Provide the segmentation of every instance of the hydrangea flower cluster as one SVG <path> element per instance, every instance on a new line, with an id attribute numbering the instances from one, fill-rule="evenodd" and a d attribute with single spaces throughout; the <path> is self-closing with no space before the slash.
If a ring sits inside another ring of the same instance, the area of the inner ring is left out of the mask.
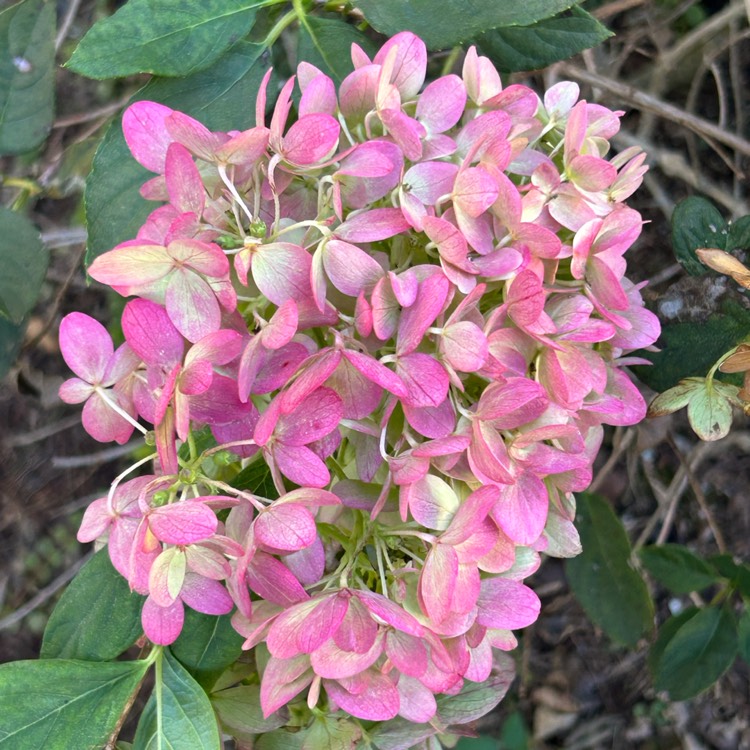
<path id="1" fill-rule="evenodd" d="M 514 631 L 535 621 L 540 600 L 522 581 L 539 567 L 541 552 L 566 557 L 578 552 L 573 493 L 588 487 L 604 424 L 631 425 L 645 416 L 645 403 L 622 369 L 629 351 L 654 343 L 660 327 L 627 277 L 624 253 L 641 233 L 642 217 L 625 204 L 645 173 L 644 154 L 633 148 L 606 159 L 621 114 L 581 100 L 575 83 L 558 83 L 541 98 L 522 84 L 504 87 L 490 61 L 469 49 L 460 75 L 446 75 L 425 85 L 426 46 L 410 32 L 391 38 L 372 60 L 354 44 L 354 70 L 339 86 L 311 64 L 299 63 L 297 119 L 289 125 L 295 79 L 286 82 L 266 124 L 268 71 L 256 100 L 256 126 L 241 132 L 211 132 L 191 117 L 154 102 L 135 102 L 123 116 L 124 135 L 136 160 L 156 175 L 141 187 L 144 197 L 160 202 L 136 236 L 95 259 L 89 274 L 128 298 L 121 321 L 126 342 L 116 350 L 102 325 L 77 312 L 62 321 L 60 347 L 76 377 L 61 386 L 64 401 L 84 404 L 83 425 L 96 440 L 124 442 L 147 422 L 156 448 L 156 474 L 114 483 L 111 492 L 88 507 L 78 539 L 107 539 L 112 563 L 145 599 L 142 625 L 151 642 L 169 645 L 183 629 L 184 605 L 209 614 L 229 613 L 248 650 L 263 642 L 270 655 L 262 671 L 261 700 L 265 716 L 302 697 L 365 720 L 431 721 L 439 694 L 457 694 L 465 681 L 483 682 L 493 670 L 493 652 L 515 647 Z M 236 478 L 266 465 L 270 480 L 251 485 Z M 215 441 L 202 450 L 195 434 L 209 429 Z"/>

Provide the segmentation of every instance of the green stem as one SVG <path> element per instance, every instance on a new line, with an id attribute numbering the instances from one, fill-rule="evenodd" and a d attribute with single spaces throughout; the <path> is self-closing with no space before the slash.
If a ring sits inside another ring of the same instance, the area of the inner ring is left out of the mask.
<path id="1" fill-rule="evenodd" d="M 456 46 L 449 53 L 444 62 L 441 72 L 442 77 L 451 73 L 462 51 L 462 47 Z"/>
<path id="2" fill-rule="evenodd" d="M 273 45 L 281 34 L 297 17 L 296 11 L 292 10 L 283 15 L 276 23 L 268 33 L 262 43 L 263 46 L 268 47 Z"/>

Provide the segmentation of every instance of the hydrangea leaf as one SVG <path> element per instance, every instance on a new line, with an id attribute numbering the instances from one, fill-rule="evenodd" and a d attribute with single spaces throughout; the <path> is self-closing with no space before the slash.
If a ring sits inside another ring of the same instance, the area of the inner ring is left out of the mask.
<path id="1" fill-rule="evenodd" d="M 150 665 L 145 661 L 111 662 L 97 663 L 64 659 L 45 659 L 37 661 L 17 661 L 0 665 L 0 703 L 4 706 L 0 716 L 0 749 L 5 750 L 50 747 L 50 736 L 54 738 L 54 747 L 63 748 L 103 747 L 116 725 L 128 703 Z"/>
<path id="2" fill-rule="evenodd" d="M 584 50 L 595 46 L 610 37 L 612 33 L 589 13 L 578 7 L 573 7 L 568 15 L 542 19 L 531 25 L 518 27 L 499 28 L 481 35 L 475 40 L 483 53 L 489 57 L 501 72 L 510 72 L 540 69 L 560 60 L 568 58 Z"/>
<path id="3" fill-rule="evenodd" d="M 78 73 L 96 79 L 122 77 L 138 73 L 150 73 L 162 76 L 187 76 L 209 67 L 227 50 L 249 32 L 253 25 L 258 7 L 262 5 L 262 0 L 184 0 L 155 4 L 149 0 L 130 0 L 113 15 L 99 21 L 86 33 L 66 66 Z"/>
<path id="4" fill-rule="evenodd" d="M 409 30 L 421 37 L 430 49 L 442 49 L 451 47 L 489 29 L 513 26 L 525 26 L 550 17 L 577 4 L 577 0 L 529 0 L 523 3 L 491 2 L 480 2 L 476 0 L 442 0 L 437 4 L 432 0 L 358 0 L 357 5 L 374 28 L 387 35 L 392 35 L 404 30 Z"/>
<path id="5" fill-rule="evenodd" d="M 111 565 L 107 548 L 102 548 L 90 559 L 66 589 L 56 606 L 47 624 L 41 650 L 41 658 L 72 659 L 99 661 L 107 661 L 115 658 L 132 645 L 142 632 L 140 615 L 144 597 L 130 590 L 128 583 Z"/>
<path id="6" fill-rule="evenodd" d="M 672 242 L 677 259 L 690 275 L 699 276 L 706 273 L 707 269 L 696 257 L 695 250 L 699 248 L 710 248 L 725 249 L 728 233 L 726 221 L 720 212 L 710 201 L 698 196 L 692 196 L 680 202 L 676 207 L 672 216 Z"/>
<path id="7" fill-rule="evenodd" d="M 639 639 L 653 627 L 653 605 L 644 581 L 630 565 L 631 549 L 625 530 L 605 499 L 595 495 L 583 494 L 578 496 L 576 523 L 584 550 L 581 555 L 566 562 L 567 575 L 573 591 L 589 617 L 613 639 L 627 645 L 635 645 Z"/>
<path id="8" fill-rule="evenodd" d="M 191 748 L 195 750 L 220 750 L 221 743 L 217 722 L 206 693 L 167 648 L 162 653 L 161 690 L 161 706 L 157 705 L 156 693 L 152 694 L 140 718 L 134 742 L 134 750 L 155 750 L 162 748 Z"/>
<path id="9" fill-rule="evenodd" d="M 55 27 L 56 23 L 55 4 L 41 0 L 25 0 L 5 9 L 0 15 L 0 154 L 16 154 L 28 151 L 39 145 L 46 137 L 51 126 L 54 112 L 55 46 Z"/>
<path id="10" fill-rule="evenodd" d="M 709 564 L 682 545 L 672 544 L 646 546 L 638 552 L 642 563 L 649 571 L 655 577 L 670 590 L 679 594 L 699 591 L 716 582 L 719 577 Z"/>
<path id="11" fill-rule="evenodd" d="M 213 693 L 210 697 L 210 701 L 220 720 L 222 728 L 240 741 L 251 742 L 256 735 L 269 732 L 284 725 L 288 718 L 285 709 L 275 712 L 265 720 L 260 707 L 260 687 L 256 685 L 247 685 L 243 684 Z"/>

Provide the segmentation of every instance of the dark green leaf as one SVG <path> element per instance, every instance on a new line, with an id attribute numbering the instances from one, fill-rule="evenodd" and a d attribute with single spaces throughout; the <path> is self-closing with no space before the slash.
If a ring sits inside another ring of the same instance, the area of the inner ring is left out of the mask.
<path id="1" fill-rule="evenodd" d="M 672 242 L 676 258 L 690 275 L 697 276 L 705 274 L 708 270 L 695 255 L 695 250 L 701 248 L 715 248 L 724 250 L 727 238 L 727 226 L 722 214 L 710 201 L 698 196 L 692 196 L 680 202 L 676 207 L 672 216 Z"/>
<path id="2" fill-rule="evenodd" d="M 7 750 L 65 750 L 102 747 L 115 727 L 129 699 L 137 688 L 149 665 L 143 661 L 97 663 L 67 660 L 13 661 L 0 666 L 0 749 Z"/>
<path id="3" fill-rule="evenodd" d="M 677 614 L 667 619 L 660 627 L 657 636 L 648 653 L 647 662 L 652 674 L 655 674 L 657 666 L 663 655 L 665 649 L 671 640 L 680 628 L 700 611 L 697 607 L 690 607 Z"/>
<path id="4" fill-rule="evenodd" d="M 0 316 L 4 316 L 16 325 L 20 324 L 36 303 L 47 269 L 49 258 L 48 252 L 42 241 L 38 230 L 25 216 L 0 206 L 0 285 Z"/>
<path id="5" fill-rule="evenodd" d="M 254 116 L 254 101 L 264 70 L 258 62 L 264 49 L 261 45 L 242 42 L 236 45 L 209 69 L 181 79 L 155 79 L 143 88 L 133 100 L 153 100 L 182 111 L 200 120 L 208 127 L 215 130 L 245 129 L 252 124 Z M 86 212 L 89 236 L 86 263 L 90 264 L 95 258 L 121 242 L 135 237 L 138 229 L 158 204 L 143 200 L 139 193 L 140 186 L 153 175 L 139 165 L 132 157 L 123 137 L 120 122 L 115 122 L 109 129 L 95 157 L 92 172 L 86 183 Z"/>
<path id="6" fill-rule="evenodd" d="M 98 661 L 107 661 L 115 658 L 132 645 L 142 632 L 140 616 L 144 597 L 131 591 L 127 581 L 112 567 L 107 548 L 101 548 L 79 572 L 62 595 L 49 620 L 45 631 L 41 651 L 41 658 L 62 658 Z"/>
<path id="7" fill-rule="evenodd" d="M 297 59 L 311 63 L 333 78 L 337 86 L 353 69 L 350 52 L 352 43 L 356 43 L 372 56 L 375 52 L 373 43 L 354 26 L 337 19 L 317 17 L 310 15 L 305 17 L 299 28 Z"/>
<path id="8" fill-rule="evenodd" d="M 244 640 L 232 627 L 230 615 L 214 616 L 200 613 L 188 608 L 185 613 L 185 623 L 180 635 L 170 648 L 174 655 L 203 686 L 211 686 L 217 677 L 229 666 L 238 659 L 242 652 L 241 646 Z"/>
<path id="9" fill-rule="evenodd" d="M 257 459 L 238 473 L 230 483 L 234 488 L 247 491 L 253 494 L 270 499 L 277 499 L 278 493 L 273 482 L 269 466 L 261 459 Z"/>
<path id="10" fill-rule="evenodd" d="M 141 716 L 134 741 L 134 750 L 220 750 L 221 742 L 216 719 L 206 693 L 166 648 L 162 657 L 161 685 L 157 684 Z M 161 707 L 157 705 L 156 695 L 161 687 Z M 157 682 L 160 674 L 157 668 Z"/>
<path id="11" fill-rule="evenodd" d="M 654 365 L 634 368 L 636 376 L 656 391 L 665 391 L 684 379 L 693 376 L 704 377 L 716 361 L 730 349 L 745 340 L 750 330 L 750 312 L 735 301 L 727 299 L 722 302 L 718 312 L 700 321 L 688 321 L 664 325 L 659 342 L 659 352 L 640 351 L 639 355 L 650 360 Z"/>
<path id="12" fill-rule="evenodd" d="M 16 154 L 31 150 L 43 142 L 49 132 L 54 112 L 54 50 L 56 18 L 55 13 L 55 3 L 47 0 L 25 0 L 0 12 L 0 154 Z"/>
<path id="13" fill-rule="evenodd" d="M 260 687 L 256 685 L 240 685 L 211 694 L 210 699 L 225 731 L 240 740 L 250 742 L 254 735 L 269 732 L 282 726 L 286 723 L 288 716 L 284 709 L 273 713 L 270 717 L 264 719 L 260 703 Z"/>
<path id="14" fill-rule="evenodd" d="M 736 625 L 732 615 L 726 608 L 708 607 L 701 610 L 680 627 L 668 642 L 661 656 L 655 664 L 655 689 L 668 691 L 672 700 L 679 701 L 693 697 L 709 687 L 731 666 L 737 654 L 738 647 Z"/>
<path id="15" fill-rule="evenodd" d="M 499 70 L 506 72 L 540 69 L 560 60 L 568 58 L 603 41 L 613 35 L 610 31 L 583 9 L 573 8 L 570 16 L 543 19 L 530 26 L 499 28 L 481 35 L 475 40 L 483 53 L 488 56 Z"/>
<path id="16" fill-rule="evenodd" d="M 485 715 L 497 705 L 505 695 L 515 675 L 514 670 L 509 668 L 481 683 L 475 683 L 467 682 L 457 695 L 442 695 L 437 697 L 437 715 L 445 725 L 461 724 L 473 721 Z"/>
<path id="17" fill-rule="evenodd" d="M 699 591 L 716 582 L 718 577 L 710 565 L 681 545 L 672 544 L 653 545 L 642 548 L 639 553 L 643 565 L 648 569 L 650 573 L 669 589 L 676 593 L 689 593 L 693 591 Z"/>
<path id="18" fill-rule="evenodd" d="M 746 607 L 743 611 L 738 623 L 738 643 L 740 656 L 750 665 L 750 611 Z"/>
<path id="19" fill-rule="evenodd" d="M 281 729 L 261 735 L 253 747 L 254 750 L 301 750 L 306 732 L 302 731 L 294 733 Z"/>
<path id="20" fill-rule="evenodd" d="M 307 730 L 301 750 L 351 750 L 359 746 L 359 740 L 362 736 L 362 728 L 357 724 L 345 719 L 337 719 L 325 717 L 318 717 Z"/>
<path id="21" fill-rule="evenodd" d="M 503 750 L 529 750 L 529 743 L 531 738 L 529 730 L 520 711 L 516 710 L 508 716 L 508 717 L 503 723 L 500 736 L 501 740 L 501 746 Z"/>
<path id="22" fill-rule="evenodd" d="M 724 249 L 729 252 L 736 250 L 750 250 L 750 216 L 744 216 L 735 221 L 730 224 L 728 238 Z"/>
<path id="23" fill-rule="evenodd" d="M 653 628 L 653 606 L 644 581 L 630 565 L 631 549 L 625 530 L 605 499 L 595 495 L 583 494 L 577 497 L 576 525 L 580 535 L 583 551 L 581 555 L 566 561 L 567 575 L 573 591 L 589 617 L 613 639 L 627 645 L 635 645 L 639 638 Z"/>
<path id="24" fill-rule="evenodd" d="M 14 362 L 19 352 L 26 328 L 26 320 L 17 325 L 0 315 L 0 378 L 4 377 Z"/>
<path id="25" fill-rule="evenodd" d="M 527 0 L 521 3 L 505 2 L 488 2 L 482 0 L 384 0 L 357 0 L 356 4 L 373 27 L 382 33 L 390 36 L 404 30 L 409 30 L 421 37 L 429 49 L 441 49 L 451 47 L 490 29 L 513 26 L 527 26 L 554 15 L 577 4 L 578 0 Z"/>
<path id="26" fill-rule="evenodd" d="M 157 4 L 150 0 L 129 0 L 115 14 L 96 23 L 83 38 L 67 64 L 73 71 L 92 78 L 101 79 L 126 76 L 138 73 L 151 73 L 162 76 L 187 76 L 209 67 L 229 48 L 245 36 L 253 26 L 257 9 L 263 0 L 163 0 Z"/>
<path id="27" fill-rule="evenodd" d="M 454 750 L 503 750 L 504 746 L 500 744 L 498 740 L 494 738 L 485 736 L 483 737 L 471 738 L 465 737 L 460 739 L 456 745 Z"/>
<path id="28" fill-rule="evenodd" d="M 708 561 L 722 576 L 730 580 L 739 591 L 743 597 L 750 598 L 750 566 L 744 563 L 736 563 L 730 554 L 725 553 L 710 557 Z"/>

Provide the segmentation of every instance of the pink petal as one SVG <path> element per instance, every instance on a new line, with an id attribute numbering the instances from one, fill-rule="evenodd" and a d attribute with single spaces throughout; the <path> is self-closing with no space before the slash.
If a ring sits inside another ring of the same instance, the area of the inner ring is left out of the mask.
<path id="1" fill-rule="evenodd" d="M 469 167 L 459 172 L 456 178 L 453 190 L 453 198 L 455 205 L 472 218 L 478 217 L 488 209 L 497 199 L 499 192 L 497 182 L 483 167 Z"/>
<path id="2" fill-rule="evenodd" d="M 95 439 L 101 442 L 115 441 L 123 446 L 129 439 L 133 432 L 133 425 L 117 413 L 101 397 L 98 393 L 94 393 L 84 405 L 82 413 L 82 423 L 86 431 Z M 128 402 L 124 396 L 116 391 L 108 390 L 107 394 L 108 398 L 116 403 L 126 412 L 134 416 L 132 404 Z"/>
<path id="3" fill-rule="evenodd" d="M 145 634 L 155 645 L 169 645 L 175 641 L 181 632 L 184 621 L 184 608 L 182 602 L 178 599 L 168 607 L 161 607 L 154 602 L 153 598 L 149 596 L 146 600 L 143 607 L 141 617 Z"/>
<path id="4" fill-rule="evenodd" d="M 395 395 L 403 398 L 407 396 L 408 391 L 405 385 L 399 376 L 377 360 L 370 356 L 357 352 L 349 350 L 344 350 L 343 355 L 349 362 L 355 368 L 366 378 L 372 382 L 384 388 Z"/>
<path id="5" fill-rule="evenodd" d="M 264 671 L 261 685 L 260 698 L 264 718 L 268 718 L 272 714 L 287 703 L 309 685 L 315 675 L 309 667 L 309 659 L 305 654 L 289 659 L 271 657 Z"/>
<path id="6" fill-rule="evenodd" d="M 284 561 L 286 565 L 299 582 L 304 585 L 311 585 L 319 582 L 325 571 L 325 550 L 320 540 L 317 536 L 312 544 L 305 548 L 284 556 Z"/>
<path id="7" fill-rule="evenodd" d="M 182 601 L 195 610 L 204 614 L 217 615 L 227 614 L 233 609 L 234 603 L 227 589 L 218 581 L 206 578 L 197 574 L 188 572 L 185 577 L 185 582 L 181 594 Z"/>
<path id="8" fill-rule="evenodd" d="M 92 502 L 86 509 L 77 534 L 77 538 L 79 542 L 84 543 L 91 542 L 104 535 L 108 530 L 114 519 L 108 509 L 107 498 L 103 497 Z"/>
<path id="9" fill-rule="evenodd" d="M 309 297 L 311 293 L 310 280 L 311 257 L 301 246 L 280 242 L 262 246 L 254 256 L 252 264 L 253 279 L 262 293 L 274 304 L 280 305 L 292 298 L 298 302 Z"/>
<path id="10" fill-rule="evenodd" d="M 255 127 L 240 133 L 229 140 L 216 150 L 216 158 L 225 163 L 241 165 L 254 163 L 265 153 L 268 146 L 269 136 L 269 130 L 264 127 Z"/>
<path id="11" fill-rule="evenodd" d="M 416 117 L 423 122 L 431 133 L 442 133 L 455 126 L 463 113 L 467 97 L 466 88 L 462 80 L 457 75 L 448 75 L 437 79 L 429 84 L 422 93 L 419 98 L 416 109 Z"/>
<path id="12" fill-rule="evenodd" d="M 158 103 L 147 101 L 138 101 L 127 108 L 122 119 L 122 128 L 125 139 L 135 159 L 143 166 L 153 172 L 163 174 L 167 150 L 173 139 L 166 128 L 165 119 L 174 112 L 170 108 Z"/>
<path id="13" fill-rule="evenodd" d="M 483 332 L 476 324 L 469 321 L 460 321 L 444 328 L 440 343 L 440 349 L 447 362 L 455 369 L 464 372 L 474 372 L 482 368 L 489 354 L 487 339 Z"/>
<path id="14" fill-rule="evenodd" d="M 517 544 L 528 545 L 536 541 L 543 531 L 546 520 L 549 501 L 547 489 L 544 484 L 536 475 L 526 471 L 521 473 L 514 483 L 501 486 L 501 499 L 492 511 L 492 517 L 506 534 Z"/>
<path id="15" fill-rule="evenodd" d="M 175 111 L 165 119 L 165 125 L 171 137 L 183 145 L 192 153 L 205 161 L 215 161 L 215 151 L 228 140 L 228 136 L 210 131 L 201 123 L 193 118 L 179 111 Z"/>
<path id="16" fill-rule="evenodd" d="M 419 579 L 419 592 L 425 614 L 437 624 L 446 618 L 450 611 L 451 602 L 455 589 L 459 563 L 455 551 L 448 545 L 436 544 L 428 554 Z"/>
<path id="17" fill-rule="evenodd" d="M 466 540 L 480 528 L 488 514 L 499 498 L 499 491 L 496 486 L 487 485 L 471 493 L 461 504 L 455 513 L 447 530 L 441 537 L 443 544 L 456 545 Z"/>
<path id="18" fill-rule="evenodd" d="M 122 245 L 97 257 L 88 269 L 90 275 L 99 282 L 112 286 L 125 289 L 128 295 L 130 288 L 137 289 L 162 279 L 171 271 L 174 265 L 172 259 L 167 255 L 166 248 L 153 244 L 138 244 L 134 245 Z"/>
<path id="19" fill-rule="evenodd" d="M 327 157 L 337 146 L 340 130 L 340 126 L 337 120 L 327 114 L 310 114 L 302 117 L 295 123 L 291 127 L 283 139 L 283 157 L 292 164 L 309 165 L 322 160 Z"/>
<path id="20" fill-rule="evenodd" d="M 456 430 L 456 416 L 450 399 L 446 399 L 438 407 L 415 407 L 402 402 L 404 414 L 409 424 L 420 434 L 426 437 L 434 439 L 445 438 Z"/>
<path id="21" fill-rule="evenodd" d="M 155 603 L 162 607 L 169 607 L 179 596 L 184 582 L 186 571 L 186 557 L 184 552 L 176 547 L 172 547 L 164 550 L 154 561 L 149 573 L 149 592 Z"/>
<path id="22" fill-rule="evenodd" d="M 281 417 L 275 432 L 279 440 L 288 445 L 295 446 L 301 446 L 320 439 L 334 430 L 343 417 L 343 404 L 337 393 L 329 388 L 322 387 L 317 389 L 311 394 L 293 411 Z"/>
<path id="23" fill-rule="evenodd" d="M 292 502 L 280 505 L 273 505 L 259 514 L 254 523 L 253 528 L 257 542 L 273 550 L 294 551 L 305 548 L 314 542 L 317 536 L 317 529 L 314 518 L 308 509 Z"/>
<path id="24" fill-rule="evenodd" d="M 303 446 L 290 446 L 280 443 L 274 446 L 273 456 L 283 474 L 296 484 L 319 488 L 325 487 L 330 481 L 330 474 L 324 462 L 308 448 Z"/>
<path id="25" fill-rule="evenodd" d="M 373 61 L 376 65 L 383 65 L 391 49 L 395 47 L 397 51 L 393 62 L 390 80 L 398 89 L 404 99 L 415 97 L 418 93 L 425 79 L 427 62 L 427 53 L 425 44 L 420 38 L 408 31 L 404 31 L 393 36 L 380 48 Z"/>
<path id="26" fill-rule="evenodd" d="M 347 612 L 338 629 L 334 634 L 333 641 L 340 650 L 361 654 L 368 653 L 375 642 L 379 629 L 366 607 L 357 599 L 352 597 L 349 601 Z M 335 675 L 321 675 L 326 676 L 335 677 Z"/>
<path id="27" fill-rule="evenodd" d="M 88 383 L 98 384 L 103 381 L 108 361 L 112 356 L 114 349 L 110 335 L 100 323 L 89 316 L 78 312 L 74 312 L 65 316 L 60 324 L 60 346 L 63 357 L 66 363 L 75 374 Z"/>
<path id="28" fill-rule="evenodd" d="M 262 330 L 261 334 L 263 345 L 270 349 L 279 349 L 289 343 L 297 331 L 298 321 L 298 315 L 297 306 L 294 300 L 287 300 L 278 309 L 274 314 L 266 327 Z"/>
<path id="29" fill-rule="evenodd" d="M 386 634 L 385 649 L 388 657 L 397 669 L 403 674 L 415 677 L 421 677 L 427 669 L 428 663 L 428 652 L 423 640 L 407 633 L 393 629 L 389 629 Z"/>
<path id="30" fill-rule="evenodd" d="M 526 627 L 537 620 L 540 610 L 540 601 L 533 591 L 519 582 L 502 578 L 493 578 L 482 581 L 481 593 L 478 602 L 479 611 L 476 622 L 487 627 L 511 630 Z"/>
<path id="31" fill-rule="evenodd" d="M 411 406 L 420 407 L 437 407 L 446 399 L 449 386 L 449 377 L 444 367 L 433 357 L 427 353 L 414 352 L 398 358 L 397 363 L 397 373 L 406 386 L 408 393 L 404 400 Z"/>
<path id="32" fill-rule="evenodd" d="M 333 640 L 328 640 L 310 654 L 311 664 L 316 674 L 324 678 L 337 679 L 353 677 L 370 667 L 380 656 L 383 650 L 383 635 L 381 634 L 373 640 L 370 648 L 366 652 L 361 652 L 343 650 L 337 646 Z"/>
<path id="33" fill-rule="evenodd" d="M 420 723 L 425 723 L 431 720 L 435 715 L 437 708 L 435 697 L 431 690 L 416 679 L 403 675 L 399 679 L 398 685 L 399 699 L 399 715 L 411 722 Z"/>
<path id="34" fill-rule="evenodd" d="M 398 346 L 397 353 L 401 356 L 408 354 L 418 347 L 428 329 L 443 310 L 449 295 L 451 284 L 439 270 L 421 282 L 415 303 L 404 310 L 401 316 L 398 329 Z"/>
<path id="35" fill-rule="evenodd" d="M 206 192 L 199 172 L 191 155 L 185 147 L 177 143 L 171 143 L 167 151 L 165 166 L 165 179 L 170 202 L 181 213 L 193 212 L 198 218 L 202 215 L 205 204 Z"/>
<path id="36" fill-rule="evenodd" d="M 408 495 L 409 509 L 412 515 L 421 525 L 431 529 L 443 530 L 447 529 L 454 515 L 458 511 L 460 504 L 458 497 L 449 484 L 439 477 L 432 474 L 428 474 L 412 484 Z"/>
<path id="37" fill-rule="evenodd" d="M 246 576 L 249 587 L 262 598 L 286 608 L 298 603 L 310 599 L 301 583 L 288 567 L 276 558 L 264 552 L 259 550 L 254 555 L 248 566 Z M 288 563 L 291 554 L 284 558 Z"/>
<path id="38" fill-rule="evenodd" d="M 204 504 L 183 502 L 178 502 L 151 510 L 149 516 L 149 526 L 156 537 L 165 543 L 178 545 L 189 544 L 209 538 L 215 533 L 218 525 L 218 519 L 212 510 Z"/>
<path id="39" fill-rule="evenodd" d="M 336 237 L 347 242 L 356 242 L 360 243 L 380 241 L 407 231 L 411 227 L 398 208 L 377 208 L 362 212 L 350 217 L 335 230 Z"/>
<path id="40" fill-rule="evenodd" d="M 331 680 L 325 680 L 323 684 L 330 698 L 344 711 L 358 718 L 374 721 L 385 721 L 393 718 L 397 715 L 399 706 L 399 695 L 396 687 L 388 677 L 377 672 L 366 672 L 365 683 L 361 691 L 356 694 L 350 692 L 339 682 Z"/>
<path id="41" fill-rule="evenodd" d="M 494 426 L 498 429 L 513 429 L 538 418 L 545 410 L 549 403 L 546 391 L 538 382 L 525 378 L 510 378 L 506 383 L 494 383 L 487 387 L 481 397 L 477 409 L 477 416 L 484 420 L 493 420 Z"/>
<path id="42" fill-rule="evenodd" d="M 173 365 L 182 361 L 185 340 L 175 327 L 166 311 L 162 306 L 144 299 L 135 299 L 127 303 L 122 314 L 122 327 L 126 340 L 136 354 L 146 363 L 152 365 L 159 365 L 171 368 Z"/>
<path id="43" fill-rule="evenodd" d="M 384 275 L 383 268 L 370 255 L 354 245 L 340 240 L 332 239 L 325 246 L 323 252 L 323 263 L 326 273 L 335 287 L 344 294 L 355 297 L 364 292 L 369 294 L 377 281 Z"/>

